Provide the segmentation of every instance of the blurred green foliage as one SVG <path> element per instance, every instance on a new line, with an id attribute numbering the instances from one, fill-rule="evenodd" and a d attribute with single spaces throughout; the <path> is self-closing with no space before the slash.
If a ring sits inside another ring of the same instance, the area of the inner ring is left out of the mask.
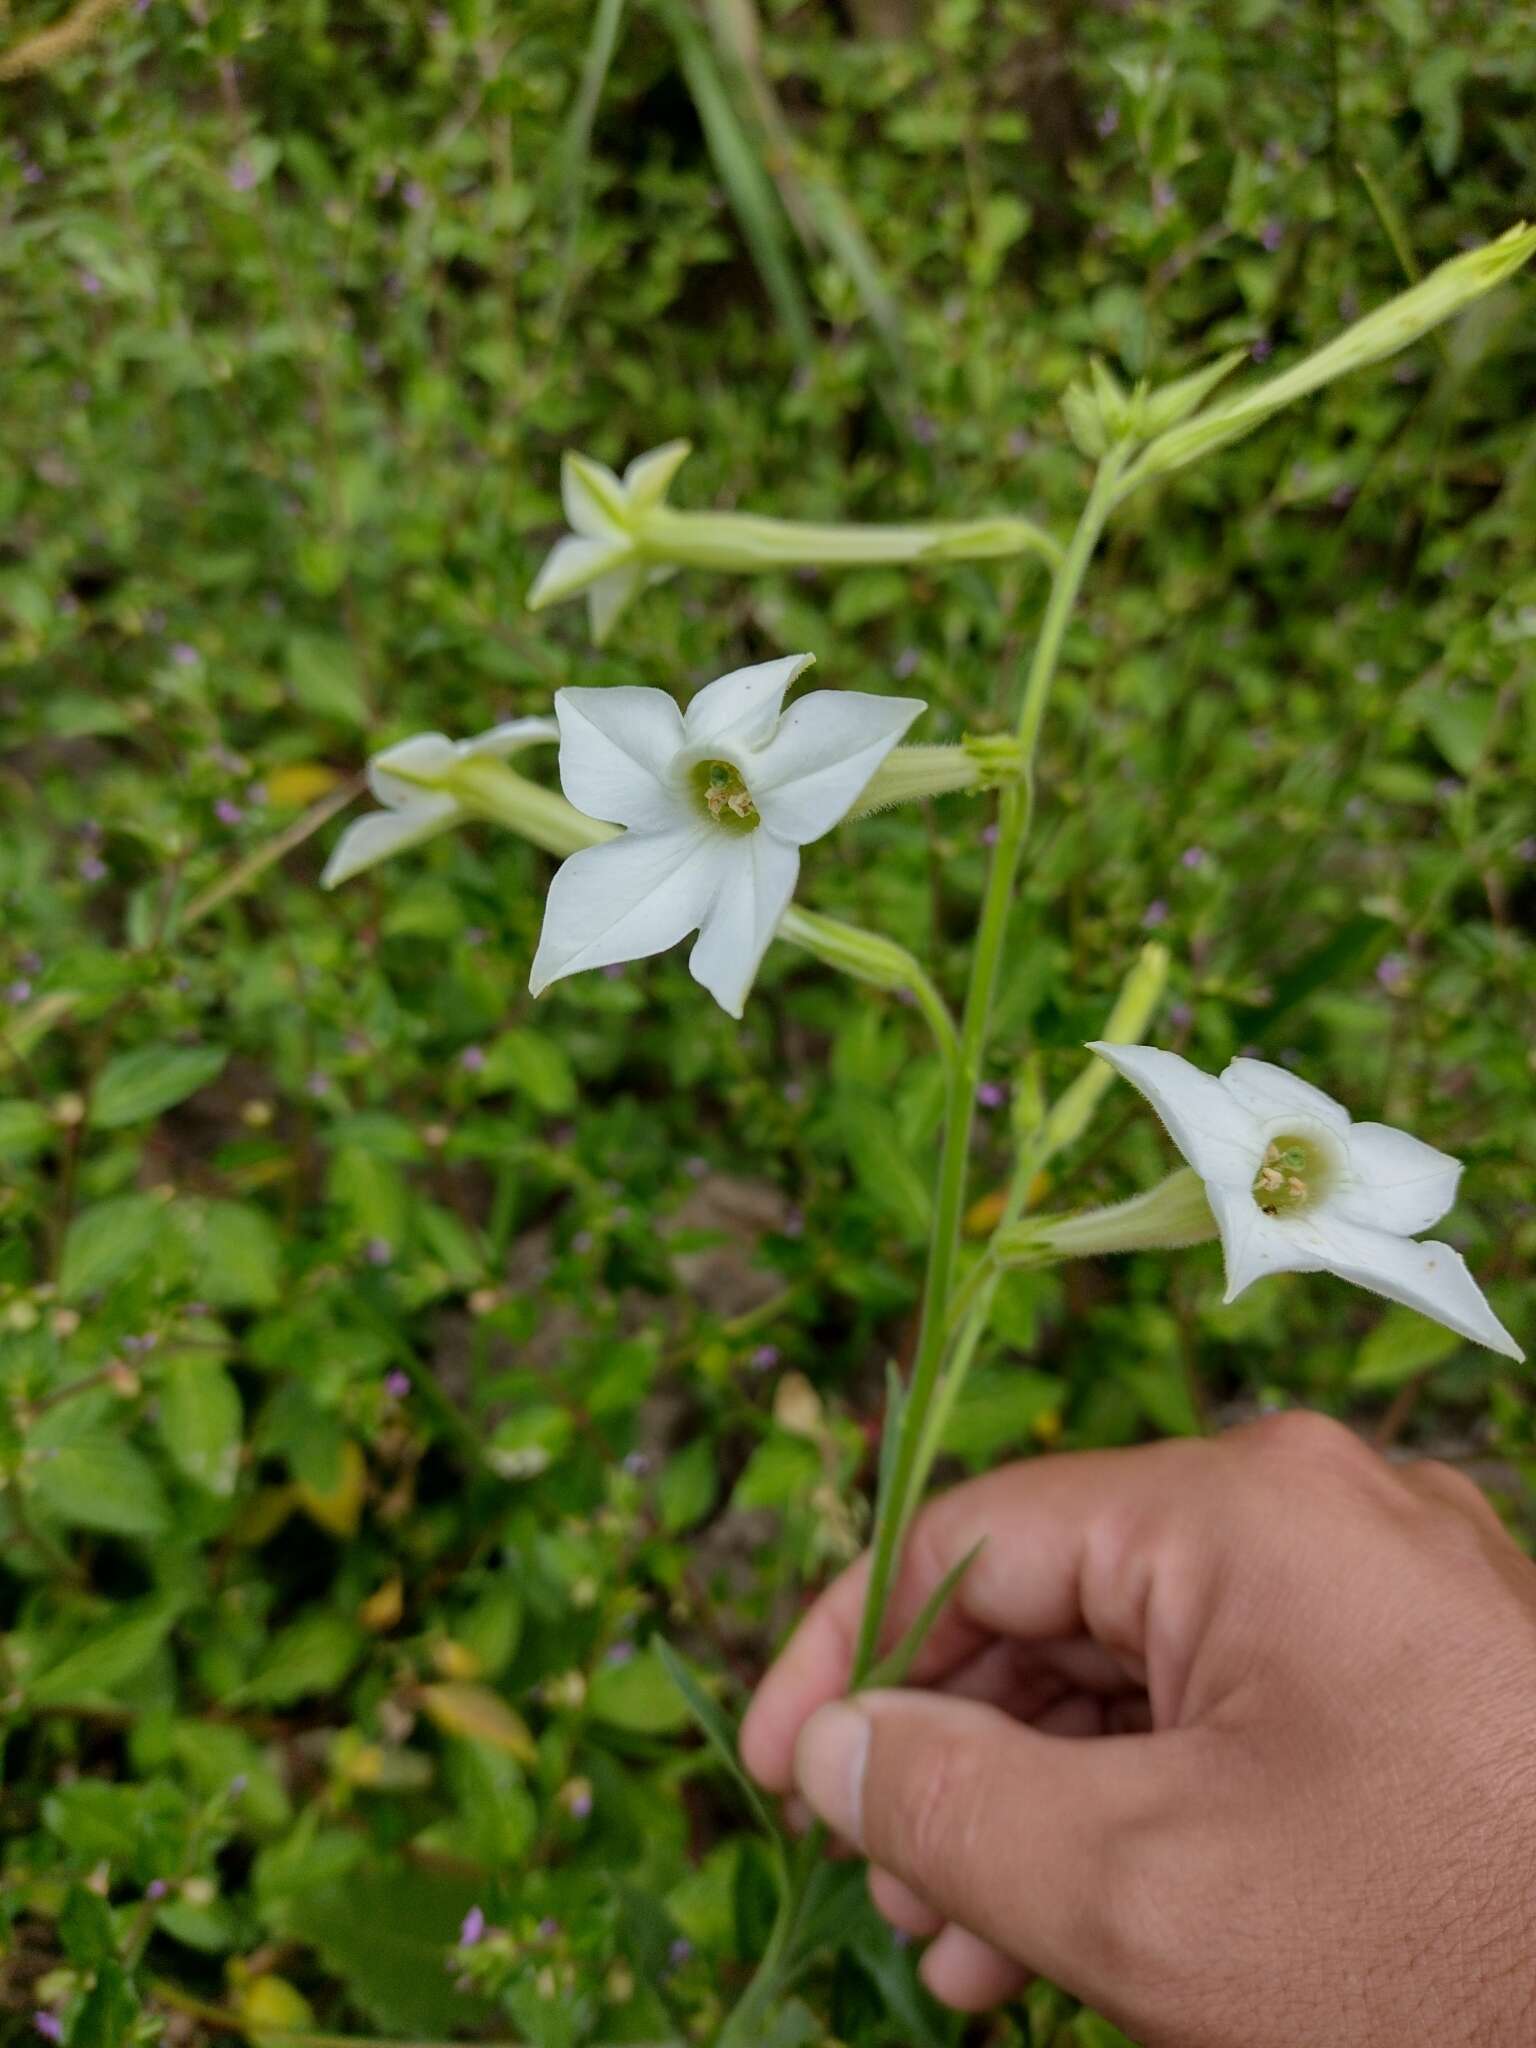
<path id="1" fill-rule="evenodd" d="M 476 732 L 574 680 L 695 685 L 747 658 L 814 647 L 827 683 L 927 696 L 926 739 L 999 724 L 1043 596 L 1031 563 L 727 583 L 687 574 L 642 599 L 596 656 L 577 605 L 531 620 L 521 600 L 554 531 L 563 446 L 618 462 L 677 433 L 696 442 L 683 500 L 819 518 L 1021 511 L 1063 528 L 1085 483 L 1058 402 L 1090 352 L 1161 380 L 1237 345 L 1283 361 L 1439 258 L 1536 210 L 1536 15 L 1464 0 L 1209 0 L 1070 11 L 1027 0 L 561 3 L 153 0 L 106 15 L 73 55 L 9 82 L 0 170 L 7 404 L 0 436 L 0 1049 L 0 2037 L 32 2039 L 35 2009 L 76 2048 L 218 2031 L 492 2035 L 548 2048 L 708 2037 L 760 1947 L 773 1902 L 766 1854 L 648 1644 L 661 1627 L 739 1700 L 813 1579 L 858 1543 L 888 1360 L 908 1350 L 940 1096 L 919 1019 L 778 949 L 738 1029 L 668 959 L 525 996 L 546 864 L 488 829 L 455 834 L 325 899 L 314 879 L 365 754 L 415 729 Z M 1528 285 L 1513 285 L 1386 370 L 1347 383 L 1127 508 L 1093 574 L 1046 740 L 1045 811 L 1005 974 L 997 1083 L 1030 1047 L 1064 1086 L 1149 929 L 1176 957 L 1162 1037 L 1210 1066 L 1250 1045 L 1469 1162 L 1452 1232 L 1514 1330 L 1530 1339 L 1536 930 L 1536 376 Z M 1011 1280 L 949 1439 L 958 1470 L 1023 1452 L 1212 1426 L 1267 1401 L 1306 1401 L 1465 1459 L 1521 1520 L 1536 1442 L 1529 1377 L 1326 1279 L 1279 1281 L 1223 1310 L 1213 1250 Z M 807 863 L 806 903 L 890 930 L 954 987 L 981 877 L 986 804 L 959 799 L 847 828 Z M 1043 1986 L 1016 2013 L 968 2026 L 933 2009 L 848 1874 L 826 1889 L 827 1955 L 775 2042 L 1106 2044 L 1120 2037 Z M 1117 1089 L 1072 1159 L 1073 1200 L 1123 1195 L 1167 1160 L 1156 1127 Z M 992 1110 L 976 1194 L 1006 1177 L 1008 1116 Z M 3 25 L 12 49 L 53 17 L 28 0 Z M 454 1950 L 471 1908 L 492 1932 Z"/>

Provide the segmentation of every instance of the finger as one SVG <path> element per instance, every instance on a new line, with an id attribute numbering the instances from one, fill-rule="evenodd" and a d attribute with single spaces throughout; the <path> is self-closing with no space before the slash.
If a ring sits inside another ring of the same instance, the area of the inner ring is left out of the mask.
<path id="1" fill-rule="evenodd" d="M 1144 1624 L 1151 1582 L 1171 1518 L 1198 1515 L 1200 1492 L 1193 1479 L 1222 1454 L 1210 1443 L 1186 1440 L 1129 1450 L 1054 1457 L 1006 1467 L 933 1500 L 914 1522 L 890 1599 L 885 1640 L 896 1641 L 949 1570 L 980 1543 L 980 1548 L 937 1622 L 911 1675 L 917 1684 L 932 1684 L 968 1661 L 997 1635 L 1039 1642 L 1087 1635 L 1134 1669 L 1144 1655 Z M 848 1690 L 869 1568 L 867 1553 L 820 1597 L 758 1690 L 741 1730 L 741 1753 L 749 1771 L 772 1790 L 790 1783 L 796 1735 L 809 1714 Z"/>
<path id="2" fill-rule="evenodd" d="M 969 2012 L 988 2011 L 1020 1995 L 1033 1973 L 960 1926 L 950 1924 L 938 1936 L 924 1955 L 919 1974 L 934 1997 L 957 2010 Z"/>
<path id="3" fill-rule="evenodd" d="M 1111 1698 L 1144 1685 L 1144 1673 L 1127 1669 L 1126 1662 L 1086 1638 L 1036 1644 L 1010 1641 L 998 1638 L 941 1681 L 936 1690 L 997 1705 L 1020 1719 L 1031 1719 L 1068 1691 L 1085 1691 Z"/>
<path id="4" fill-rule="evenodd" d="M 986 1706 L 923 1692 L 873 1692 L 824 1707 L 805 1725 L 796 1749 L 796 1776 L 802 1791 L 823 1819 L 936 1909 L 1002 1951 L 1077 1990 L 1096 1988 L 1103 1957 L 1116 1949 L 1116 1912 L 1130 1843 L 1144 1882 L 1174 1889 L 1173 1819 L 1198 1810 L 1214 1774 L 1207 1736 L 1194 1731 L 1067 1743 L 1029 1729 Z"/>
<path id="5" fill-rule="evenodd" d="M 916 1939 L 930 1939 L 945 1925 L 942 1917 L 897 1877 L 875 1866 L 871 1866 L 868 1875 L 869 1892 L 877 1910 L 897 1930 Z"/>

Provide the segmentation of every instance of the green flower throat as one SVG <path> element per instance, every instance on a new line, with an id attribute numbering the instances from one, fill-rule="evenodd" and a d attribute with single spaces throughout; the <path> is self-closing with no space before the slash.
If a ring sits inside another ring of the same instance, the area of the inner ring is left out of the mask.
<path id="1" fill-rule="evenodd" d="M 757 807 L 738 769 L 722 759 L 700 761 L 690 770 L 689 779 L 697 804 L 710 821 L 727 831 L 740 834 L 754 831 L 760 823 Z"/>
<path id="2" fill-rule="evenodd" d="M 1262 1211 L 1269 1216 L 1295 1216 L 1313 1208 L 1324 1198 L 1333 1179 L 1332 1163 L 1320 1144 L 1300 1134 L 1281 1134 L 1269 1142 L 1252 1186 L 1253 1197 Z"/>

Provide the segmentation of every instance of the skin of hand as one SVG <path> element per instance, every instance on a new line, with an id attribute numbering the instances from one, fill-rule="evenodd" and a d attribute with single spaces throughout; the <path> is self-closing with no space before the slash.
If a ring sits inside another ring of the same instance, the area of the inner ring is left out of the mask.
<path id="1" fill-rule="evenodd" d="M 921 1971 L 932 1993 L 961 2010 L 989 2009 L 1046 1974 L 1150 2048 L 1524 2048 L 1536 2040 L 1536 1571 L 1469 1480 L 1437 1463 L 1391 1466 L 1340 1425 L 1309 1413 L 1274 1416 L 1220 1438 L 1045 1459 L 1005 1468 L 935 1499 L 914 1522 L 888 1622 L 894 1641 L 953 1562 L 984 1541 L 913 1670 L 912 1688 L 845 1697 L 869 1561 L 857 1562 L 818 1600 L 759 1689 L 741 1731 L 742 1759 L 766 1789 L 798 1796 L 869 1863 L 874 1902 L 899 1931 L 930 1940 Z"/>

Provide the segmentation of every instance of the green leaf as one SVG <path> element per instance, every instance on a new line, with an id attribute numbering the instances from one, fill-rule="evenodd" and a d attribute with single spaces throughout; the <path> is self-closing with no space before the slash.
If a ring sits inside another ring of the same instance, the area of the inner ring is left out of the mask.
<path id="1" fill-rule="evenodd" d="M 236 1484 L 244 1418 L 239 1392 L 220 1361 L 205 1354 L 190 1353 L 168 1359 L 159 1379 L 159 1432 L 174 1465 L 195 1485 L 223 1499 L 233 1494 Z"/>
<path id="2" fill-rule="evenodd" d="M 577 1100 L 576 1080 L 568 1055 L 557 1041 L 532 1029 L 520 1028 L 506 1032 L 490 1047 L 477 1084 L 480 1093 L 513 1087 L 546 1115 L 565 1115 L 575 1108 Z"/>
<path id="3" fill-rule="evenodd" d="M 308 1696 L 328 1694 L 339 1688 L 364 1646 L 360 1631 L 346 1617 L 317 1605 L 304 1612 L 263 1649 L 258 1669 L 237 1691 L 242 1703 L 282 1707 Z"/>
<path id="4" fill-rule="evenodd" d="M 161 1482 L 147 1460 L 127 1442 L 104 1431 L 90 1431 L 61 1444 L 47 1446 L 34 1481 L 37 1497 L 52 1514 L 75 1526 L 128 1536 L 158 1536 L 169 1526 L 169 1513 Z"/>
<path id="5" fill-rule="evenodd" d="M 701 1436 L 668 1460 L 658 1482 L 657 1490 L 663 1528 L 668 1535 L 679 1534 L 704 1520 L 714 1503 L 719 1485 L 718 1461 L 715 1446 L 705 1437 Z"/>
<path id="6" fill-rule="evenodd" d="M 132 1615 L 99 1629 L 85 1642 L 26 1684 L 26 1697 L 35 1706 L 90 1705 L 114 1699 L 119 1689 L 151 1662 L 175 1624 L 182 1607 L 179 1602 L 158 1600 Z"/>
<path id="7" fill-rule="evenodd" d="M 359 728 L 367 722 L 367 708 L 353 651 L 345 640 L 304 630 L 290 634 L 287 644 L 287 672 L 292 693 L 300 706 L 320 718 Z"/>
<path id="8" fill-rule="evenodd" d="M 213 1081 L 226 1063 L 227 1053 L 219 1047 L 160 1044 L 142 1047 L 115 1057 L 104 1067 L 91 1097 L 90 1120 L 92 1128 L 110 1130 L 149 1120 Z"/>
<path id="9" fill-rule="evenodd" d="M 1393 1389 L 1451 1357 L 1465 1341 L 1454 1332 L 1406 1307 L 1391 1306 L 1361 1346 L 1350 1380 L 1353 1386 L 1366 1389 Z"/>
<path id="10" fill-rule="evenodd" d="M 676 1679 L 657 1653 L 648 1649 L 622 1663 L 600 1665 L 590 1683 L 587 1707 L 595 1720 L 631 1734 L 658 1735 L 672 1733 L 687 1724 L 688 1711 L 673 1689 Z"/>
<path id="11" fill-rule="evenodd" d="M 193 1249 L 194 1270 L 191 1284 L 199 1297 L 220 1307 L 261 1308 L 276 1305 L 282 1292 L 283 1254 L 277 1232 L 264 1212 L 247 1203 L 216 1200 L 178 1206 L 179 1222 Z"/>
<path id="12" fill-rule="evenodd" d="M 875 1664 L 862 1682 L 861 1689 L 895 1687 L 903 1684 L 915 1660 L 951 1595 L 982 1546 L 982 1538 L 947 1572 L 933 1591 L 917 1616 L 892 1650 Z"/>
<path id="13" fill-rule="evenodd" d="M 25 1099 L 0 1100 L 0 1159 L 18 1160 L 30 1157 L 47 1146 L 54 1132 L 53 1121 L 41 1105 Z"/>
<path id="14" fill-rule="evenodd" d="M 69 2048 L 128 2048 L 140 2009 L 131 1984 L 122 1966 L 114 1960 L 108 1960 L 98 1967 L 94 1984 L 79 2012 L 69 2036 Z"/>
<path id="15" fill-rule="evenodd" d="M 295 1901 L 291 1911 L 292 1934 L 317 1950 L 327 1967 L 346 1984 L 351 1999 L 375 2025 L 392 2033 L 440 2038 L 483 2031 L 485 2012 L 483 2004 L 456 1991 L 444 1964 L 466 1912 L 481 1900 L 484 1881 L 426 1872 L 401 1863 L 355 1870 L 338 1885 Z"/>
<path id="16" fill-rule="evenodd" d="M 61 1946 L 69 1960 L 82 1970 L 93 1971 L 116 1954 L 116 1938 L 111 1912 L 106 1900 L 83 1884 L 75 1883 L 70 1886 L 57 1922 L 57 1930 Z"/>
<path id="17" fill-rule="evenodd" d="M 651 1646 L 662 1668 L 706 1738 L 709 1745 L 735 1783 L 765 1834 L 782 1848 L 782 1832 L 758 1789 L 740 1763 L 736 1732 L 725 1712 L 704 1689 L 690 1668 L 664 1638 L 655 1637 Z"/>
<path id="18" fill-rule="evenodd" d="M 103 1291 L 148 1257 L 167 1221 L 164 1203 L 149 1194 L 128 1194 L 111 1198 L 83 1211 L 71 1224 L 66 1237 L 59 1278 L 61 1296 L 69 1302 Z"/>
<path id="19" fill-rule="evenodd" d="M 862 1192 L 899 1226 L 912 1243 L 924 1242 L 930 1226 L 932 1204 L 929 1185 L 899 1141 L 888 1105 L 862 1095 L 848 1094 L 839 1102 L 839 1121 L 856 1178 Z"/>

